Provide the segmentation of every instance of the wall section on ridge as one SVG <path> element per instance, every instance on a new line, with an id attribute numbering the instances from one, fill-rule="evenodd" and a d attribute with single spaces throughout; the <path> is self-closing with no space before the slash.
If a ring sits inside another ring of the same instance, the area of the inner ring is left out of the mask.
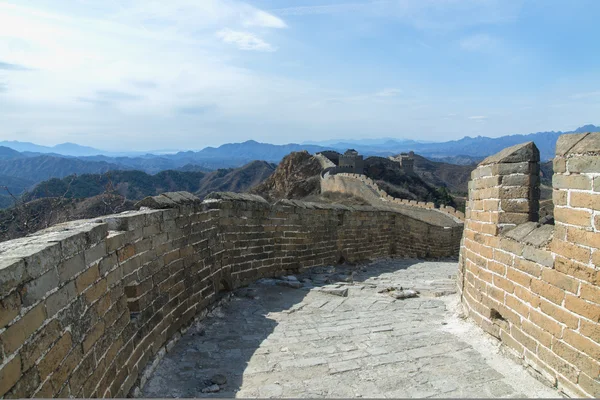
<path id="1" fill-rule="evenodd" d="M 233 289 L 261 278 L 293 273 L 311 266 L 334 264 L 341 260 L 357 261 L 389 256 L 428 257 L 457 256 L 462 227 L 430 224 L 396 212 L 390 207 L 346 207 L 283 200 L 273 205 L 258 196 L 217 193 L 202 202 L 188 193 L 177 191 L 146 199 L 140 204 L 150 208 L 90 220 L 65 223 L 17 240 L 0 243 L 0 397 L 125 397 L 147 368 L 148 361 L 164 351 L 166 342 L 217 299 L 220 291 Z"/>
<path id="2" fill-rule="evenodd" d="M 485 330 L 502 341 L 528 368 L 570 396 L 600 396 L 600 133 L 562 135 L 559 139 L 554 163 L 553 192 L 555 225 L 542 225 L 538 223 L 539 199 L 539 152 L 532 142 L 514 146 L 486 159 L 472 172 L 460 258 L 458 284 L 462 302 L 469 316 Z"/>

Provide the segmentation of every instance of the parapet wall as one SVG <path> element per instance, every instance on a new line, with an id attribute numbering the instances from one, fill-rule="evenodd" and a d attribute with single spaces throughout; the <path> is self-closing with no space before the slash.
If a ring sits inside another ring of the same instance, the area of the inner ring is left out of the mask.
<path id="1" fill-rule="evenodd" d="M 511 147 L 485 160 L 472 172 L 461 253 L 459 260 L 459 287 L 463 304 L 469 315 L 488 332 L 501 340 L 525 365 L 568 395 L 600 397 L 600 133 L 562 135 L 559 139 L 554 163 L 553 192 L 555 225 L 538 225 L 539 195 L 539 152 L 532 142 Z"/>
<path id="2" fill-rule="evenodd" d="M 434 202 L 424 202 L 412 200 L 394 198 L 381 189 L 372 179 L 364 175 L 349 173 L 340 173 L 330 174 L 324 173 L 321 179 L 321 192 L 338 192 L 351 194 L 367 201 L 371 204 L 377 204 L 381 202 L 387 202 L 393 205 L 399 205 L 419 208 L 433 210 L 440 212 L 462 221 L 464 220 L 464 213 L 458 211 L 454 208 L 449 206 L 443 206 L 439 208 L 435 208 Z"/>
<path id="3" fill-rule="evenodd" d="M 420 257 L 444 257 L 457 255 L 462 226 L 450 227 L 430 224 L 396 212 L 390 207 L 348 207 L 286 201 L 272 205 L 256 195 L 213 194 L 203 202 L 188 193 L 178 191 L 147 199 L 141 205 L 157 208 L 62 224 L 21 239 L 0 243 L 0 397 L 126 397 L 136 382 L 144 383 L 149 361 L 165 352 L 167 342 L 219 297 L 219 292 L 232 289 L 261 278 L 293 273 L 307 267 L 391 256 Z"/>

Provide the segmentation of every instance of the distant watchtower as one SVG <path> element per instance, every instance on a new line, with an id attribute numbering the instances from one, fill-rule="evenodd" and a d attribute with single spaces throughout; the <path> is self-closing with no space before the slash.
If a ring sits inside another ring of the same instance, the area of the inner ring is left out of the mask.
<path id="1" fill-rule="evenodd" d="M 363 156 L 358 154 L 356 150 L 352 149 L 348 149 L 344 154 L 339 156 L 339 169 L 345 172 L 360 174 L 364 174 L 364 163 Z"/>
<path id="2" fill-rule="evenodd" d="M 411 151 L 408 153 L 400 153 L 398 156 L 394 157 L 390 157 L 391 160 L 399 162 L 399 163 L 403 170 L 407 173 L 413 173 L 414 171 L 414 153 L 415 152 Z"/>

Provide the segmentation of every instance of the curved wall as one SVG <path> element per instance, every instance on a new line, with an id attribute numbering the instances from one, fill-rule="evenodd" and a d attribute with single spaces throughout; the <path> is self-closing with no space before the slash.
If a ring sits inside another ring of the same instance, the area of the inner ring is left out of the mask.
<path id="1" fill-rule="evenodd" d="M 470 183 L 463 242 L 459 263 L 459 289 L 462 293 L 462 301 L 470 317 L 488 332 L 501 340 L 530 370 L 570 396 L 600 396 L 600 133 L 562 135 L 557 142 L 557 155 L 554 161 L 553 193 L 555 225 L 538 225 L 539 193 L 539 152 L 532 142 L 511 147 L 485 160 L 473 171 Z"/>
<path id="2" fill-rule="evenodd" d="M 462 226 L 446 227 L 427 223 L 396 212 L 390 207 L 348 207 L 285 201 L 271 205 L 260 197 L 248 195 L 214 194 L 203 202 L 188 193 L 178 192 L 145 199 L 141 205 L 157 208 L 58 225 L 25 238 L 0 243 L 0 397 L 125 397 L 144 374 L 149 360 L 164 352 L 167 341 L 217 298 L 221 290 L 235 288 L 261 278 L 293 273 L 311 266 L 332 264 L 342 260 L 357 261 L 386 256 L 441 257 L 457 255 Z"/>

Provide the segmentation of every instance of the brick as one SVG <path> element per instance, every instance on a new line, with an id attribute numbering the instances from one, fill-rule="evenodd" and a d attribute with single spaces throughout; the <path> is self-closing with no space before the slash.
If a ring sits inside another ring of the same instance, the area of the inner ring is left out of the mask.
<path id="1" fill-rule="evenodd" d="M 36 389 L 39 387 L 40 383 L 39 374 L 36 367 L 30 369 L 23 373 L 19 380 L 5 397 L 6 398 L 28 398 L 32 397 Z"/>
<path id="2" fill-rule="evenodd" d="M 561 174 L 566 172 L 566 158 L 556 156 L 553 160 L 553 171 L 555 175 L 557 174 Z"/>
<path id="3" fill-rule="evenodd" d="M 587 266 L 578 262 L 559 256 L 557 256 L 555 260 L 555 266 L 556 270 L 561 272 L 565 274 L 585 281 L 593 284 L 600 283 L 597 271 L 593 268 Z"/>
<path id="4" fill-rule="evenodd" d="M 530 307 L 515 297 L 510 295 L 507 295 L 505 299 L 505 305 L 510 309 L 516 312 L 522 316 L 526 318 L 528 318 L 530 309 Z"/>
<path id="5" fill-rule="evenodd" d="M 538 327 L 527 319 L 522 320 L 522 330 L 530 336 L 541 343 L 543 346 L 550 347 L 552 343 L 552 335 L 549 333 Z"/>
<path id="6" fill-rule="evenodd" d="M 551 253 L 543 249 L 538 249 L 532 246 L 525 246 L 522 254 L 525 259 L 532 261 L 548 268 L 552 268 L 554 264 L 554 260 Z"/>
<path id="7" fill-rule="evenodd" d="M 555 239 L 551 243 L 551 250 L 556 253 L 566 258 L 584 263 L 588 263 L 590 260 L 591 253 L 589 249 L 583 248 L 571 243 Z"/>
<path id="8" fill-rule="evenodd" d="M 521 344 L 505 331 L 501 329 L 500 334 L 501 342 L 514 350 L 520 355 L 522 355 L 524 350 L 523 349 L 523 345 Z"/>
<path id="9" fill-rule="evenodd" d="M 21 307 L 21 300 L 19 294 L 15 291 L 0 300 L 0 329 L 6 326 L 10 322 L 19 314 Z"/>
<path id="10" fill-rule="evenodd" d="M 97 262 L 109 254 L 106 247 L 106 242 L 102 241 L 95 246 L 88 249 L 84 252 L 84 258 L 86 265 L 90 265 Z"/>
<path id="11" fill-rule="evenodd" d="M 558 356 L 548 348 L 542 346 L 538 346 L 537 353 L 538 358 L 560 374 L 566 377 L 572 381 L 576 382 L 579 371 L 574 367 L 570 364 Z"/>
<path id="12" fill-rule="evenodd" d="M 526 288 L 530 288 L 531 286 L 532 277 L 520 271 L 513 268 L 508 268 L 507 271 L 507 279 L 512 281 Z"/>
<path id="13" fill-rule="evenodd" d="M 540 306 L 541 311 L 547 315 L 566 325 L 570 328 L 575 329 L 578 327 L 579 319 L 576 315 L 546 300 L 541 299 Z"/>
<path id="14" fill-rule="evenodd" d="M 489 270 L 499 275 L 504 276 L 506 275 L 506 266 L 500 263 L 494 261 L 490 261 L 487 266 Z"/>
<path id="15" fill-rule="evenodd" d="M 46 297 L 47 292 L 51 291 L 57 287 L 59 283 L 59 277 L 56 269 L 52 269 L 41 276 L 26 284 L 21 292 L 22 303 L 27 307 L 35 304 Z"/>
<path id="16" fill-rule="evenodd" d="M 518 225 L 523 224 L 529 221 L 530 217 L 528 213 L 505 212 L 499 213 L 498 223 L 507 224 L 514 224 Z"/>
<path id="17" fill-rule="evenodd" d="M 600 362 L 600 344 L 596 343 L 574 331 L 568 329 L 564 331 L 563 340 L 573 347 L 582 352 L 591 358 Z M 600 363 L 598 365 L 596 373 L 600 373 Z"/>
<path id="18" fill-rule="evenodd" d="M 580 322 L 579 332 L 584 336 L 596 342 L 596 343 L 600 343 L 600 325 L 596 323 L 590 322 L 582 318 Z"/>
<path id="19" fill-rule="evenodd" d="M 77 277 L 76 281 L 76 285 L 78 293 L 82 293 L 83 292 L 96 281 L 99 279 L 99 274 L 98 265 L 94 265 L 90 267 L 79 276 Z"/>
<path id="20" fill-rule="evenodd" d="M 600 305 L 588 302 L 577 297 L 567 294 L 565 301 L 565 308 L 566 308 L 576 314 L 581 315 L 597 323 L 600 322 Z"/>
<path id="21" fill-rule="evenodd" d="M 0 335 L 0 339 L 3 345 L 5 354 L 11 354 L 21 346 L 30 335 L 34 333 L 43 323 L 46 318 L 44 304 L 39 304 L 18 320 Z"/>
<path id="22" fill-rule="evenodd" d="M 104 295 L 108 291 L 107 284 L 107 278 L 102 279 L 91 286 L 85 293 L 85 297 L 88 302 L 92 303 Z"/>
<path id="23" fill-rule="evenodd" d="M 514 286 L 514 295 L 521 300 L 530 304 L 532 307 L 537 308 L 540 303 L 540 296 L 532 292 L 528 289 L 524 288 L 520 286 Z"/>
<path id="24" fill-rule="evenodd" d="M 571 225 L 575 225 L 585 227 L 591 227 L 592 217 L 591 211 L 581 210 L 576 210 L 571 208 L 561 207 L 555 207 L 554 212 L 555 221 Z"/>
<path id="25" fill-rule="evenodd" d="M 534 262 L 526 260 L 519 258 L 515 258 L 514 264 L 514 268 L 518 269 L 526 273 L 535 277 L 540 277 L 542 269 L 540 265 Z"/>
<path id="26" fill-rule="evenodd" d="M 598 304 L 600 304 L 600 287 L 596 286 L 588 285 L 590 284 L 583 283 L 581 286 L 580 297 L 585 300 Z"/>
<path id="27" fill-rule="evenodd" d="M 552 177 L 552 184 L 553 188 L 558 189 L 570 189 L 591 190 L 591 179 L 584 175 L 563 175 L 555 173 Z"/>
<path id="28" fill-rule="evenodd" d="M 72 341 L 70 332 L 65 332 L 62 336 L 42 359 L 38 365 L 41 381 L 45 380 L 54 370 L 56 370 L 62 361 L 68 354 L 71 350 L 73 344 Z"/>
<path id="29" fill-rule="evenodd" d="M 80 346 L 75 346 L 51 377 L 51 382 L 55 392 L 58 392 L 62 386 L 67 380 L 68 377 L 82 360 L 82 352 Z"/>
<path id="30" fill-rule="evenodd" d="M 58 265 L 58 269 L 59 277 L 61 282 L 66 282 L 72 279 L 76 275 L 85 269 L 85 265 L 84 254 L 80 253 L 75 255 L 70 258 L 65 260 Z"/>
<path id="31" fill-rule="evenodd" d="M 501 207 L 502 211 L 506 212 L 521 213 L 528 213 L 531 206 L 529 200 L 523 199 L 502 199 L 501 202 Z"/>
<path id="32" fill-rule="evenodd" d="M 59 322 L 56 320 L 52 320 L 47 324 L 27 343 L 23 347 L 20 352 L 24 370 L 26 370 L 33 366 L 39 357 L 50 348 L 53 343 L 61 336 L 61 328 Z"/>
<path id="33" fill-rule="evenodd" d="M 502 251 L 498 249 L 494 249 L 494 253 L 493 258 L 500 263 L 508 266 L 512 266 L 513 265 L 514 255 L 507 252 Z"/>
<path id="34" fill-rule="evenodd" d="M 567 227 L 567 241 L 590 247 L 596 248 L 600 248 L 600 233 L 583 230 L 572 227 Z"/>
<path id="35" fill-rule="evenodd" d="M 75 283 L 71 281 L 54 293 L 47 298 L 45 302 L 46 309 L 48 318 L 52 318 L 57 312 L 63 308 L 73 300 L 76 296 L 76 292 Z"/>
<path id="36" fill-rule="evenodd" d="M 579 377 L 578 383 L 589 395 L 595 398 L 600 398 L 600 378 L 596 377 L 597 378 L 592 378 L 583 372 Z"/>
<path id="37" fill-rule="evenodd" d="M 577 293 L 579 288 L 579 281 L 570 276 L 558 271 L 551 269 L 544 269 L 541 276 L 542 280 L 554 286 L 572 293 Z"/>
<path id="38" fill-rule="evenodd" d="M 94 344 L 104 334 L 105 330 L 105 325 L 103 321 L 100 321 L 89 331 L 84 339 L 83 344 L 83 350 L 86 354 Z"/>
<path id="39" fill-rule="evenodd" d="M 19 379 L 21 375 L 21 360 L 19 354 L 1 368 L 0 371 L 0 396 L 4 396 L 13 386 Z"/>
<path id="40" fill-rule="evenodd" d="M 552 347 L 553 352 L 561 358 L 565 360 L 569 363 L 573 365 L 582 371 L 586 371 L 590 373 L 598 373 L 598 364 L 593 359 L 563 342 L 564 341 L 555 341 Z"/>
<path id="41" fill-rule="evenodd" d="M 557 206 L 566 206 L 568 202 L 568 191 L 564 190 L 554 190 L 552 193 L 552 200 L 554 205 Z"/>
<path id="42" fill-rule="evenodd" d="M 570 173 L 600 173 L 600 159 L 596 156 L 577 156 L 567 160 L 567 168 Z"/>
<path id="43" fill-rule="evenodd" d="M 510 281 L 502 277 L 495 275 L 493 277 L 493 284 L 498 287 L 507 292 L 508 293 L 513 293 L 515 288 L 514 284 Z"/>
<path id="44" fill-rule="evenodd" d="M 125 246 L 121 249 L 117 250 L 118 262 L 122 262 L 134 256 L 135 254 L 135 246 L 130 244 Z"/>
<path id="45" fill-rule="evenodd" d="M 513 324 L 510 329 L 511 336 L 520 344 L 535 354 L 537 347 L 537 342 L 533 339 L 524 333 Z"/>

